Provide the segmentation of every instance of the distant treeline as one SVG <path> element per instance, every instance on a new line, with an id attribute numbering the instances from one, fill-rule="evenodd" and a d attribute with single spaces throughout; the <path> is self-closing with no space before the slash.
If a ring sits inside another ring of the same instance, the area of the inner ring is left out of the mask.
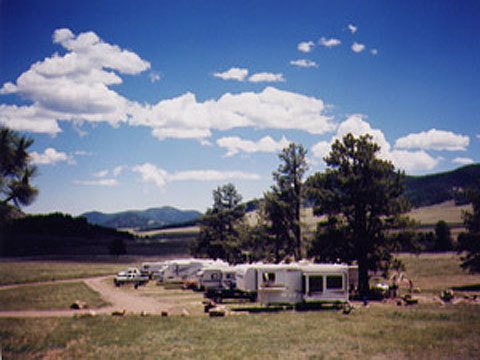
<path id="1" fill-rule="evenodd" d="M 117 231 L 115 229 L 89 224 L 85 218 L 79 217 L 72 217 L 71 215 L 59 213 L 44 215 L 32 215 L 10 220 L 3 227 L 2 242 L 0 250 L 2 255 L 13 256 L 18 256 L 34 254 L 60 254 L 67 253 L 84 252 L 82 248 L 88 247 L 88 252 L 97 253 L 109 253 L 109 247 L 114 239 L 119 239 L 125 241 L 134 240 L 134 236 L 130 233 Z"/>

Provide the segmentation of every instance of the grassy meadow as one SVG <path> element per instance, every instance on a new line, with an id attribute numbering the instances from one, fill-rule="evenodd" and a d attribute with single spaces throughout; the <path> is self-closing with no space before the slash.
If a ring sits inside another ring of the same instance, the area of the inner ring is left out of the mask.
<path id="1" fill-rule="evenodd" d="M 73 282 L 71 283 L 47 284 L 18 287 L 14 288 L 0 289 L 0 311 L 25 310 L 68 310 L 72 303 L 79 299 L 87 303 L 89 307 L 96 308 L 108 305 L 95 291 L 82 282 Z"/>
<path id="2" fill-rule="evenodd" d="M 130 315 L 120 318 L 107 315 L 79 318 L 0 318 L 0 343 L 4 359 L 54 359 L 77 358 L 101 359 L 105 358 L 128 359 L 132 358 L 153 359 L 355 359 L 363 358 L 376 359 L 471 359 L 480 357 L 480 304 L 476 302 L 441 305 L 437 302 L 422 300 L 417 306 L 397 306 L 395 302 L 371 302 L 367 308 L 357 303 L 353 312 L 348 315 L 336 310 L 301 312 L 290 311 L 258 314 L 232 313 L 223 318 L 210 318 L 200 311 L 191 311 L 189 316 L 171 315 L 167 317 Z M 407 276 L 423 289 L 420 297 L 425 294 L 431 297 L 438 295 L 441 290 L 454 285 L 480 284 L 480 275 L 471 275 L 460 269 L 458 256 L 453 253 L 416 255 L 398 254 L 407 266 Z M 156 297 L 159 301 L 183 307 L 201 308 L 201 295 L 187 290 L 174 289 L 157 292 L 153 283 L 142 289 L 143 295 Z M 60 296 L 54 295 L 40 300 L 42 308 L 55 308 Z M 23 297 L 32 297 L 37 295 L 17 294 L 9 300 L 0 299 L 12 303 Z M 72 290 L 76 294 L 76 281 Z"/>
<path id="3" fill-rule="evenodd" d="M 378 306 L 358 309 L 346 316 L 339 311 L 295 312 L 285 312 L 276 314 L 234 315 L 223 318 L 209 318 L 205 316 L 146 317 L 130 316 L 119 318 L 104 316 L 88 318 L 0 319 L 0 338 L 4 358 L 27 359 L 63 359 L 68 358 L 111 359 L 334 359 L 469 359 L 478 358 L 480 354 L 480 309 L 479 305 L 437 307 L 420 305 L 415 307 L 405 308 Z"/>
<path id="4" fill-rule="evenodd" d="M 112 262 L 86 262 L 64 261 L 33 261 L 9 260 L 0 261 L 0 285 L 27 283 L 46 281 L 53 281 L 67 279 L 73 279 L 114 274 L 128 266 L 124 263 Z"/>

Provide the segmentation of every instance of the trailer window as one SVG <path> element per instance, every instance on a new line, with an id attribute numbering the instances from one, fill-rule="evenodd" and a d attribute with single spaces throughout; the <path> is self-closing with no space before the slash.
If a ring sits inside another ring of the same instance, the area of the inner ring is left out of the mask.
<path id="1" fill-rule="evenodd" d="M 310 276 L 308 277 L 309 285 L 309 293 L 316 293 L 323 292 L 323 276 Z"/>
<path id="2" fill-rule="evenodd" d="M 340 275 L 331 275 L 327 276 L 327 289 L 343 289 L 343 277 Z"/>
<path id="3" fill-rule="evenodd" d="M 276 280 L 275 274 L 274 272 L 271 272 L 267 273 L 263 273 L 263 282 L 265 286 L 270 286 L 275 284 L 275 278 Z"/>

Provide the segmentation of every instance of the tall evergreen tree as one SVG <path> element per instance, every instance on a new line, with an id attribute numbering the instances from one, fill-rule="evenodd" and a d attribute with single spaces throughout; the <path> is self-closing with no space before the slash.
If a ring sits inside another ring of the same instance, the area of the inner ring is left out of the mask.
<path id="1" fill-rule="evenodd" d="M 464 224 L 467 232 L 460 234 L 458 241 L 458 252 L 462 254 L 462 268 L 467 269 L 472 273 L 480 272 L 480 186 L 467 192 L 467 197 L 471 202 L 473 212 L 468 211 L 463 214 Z"/>
<path id="2" fill-rule="evenodd" d="M 207 210 L 206 214 L 201 219 L 199 239 L 194 243 L 192 250 L 193 255 L 198 256 L 205 256 L 217 259 L 223 259 L 229 262 L 234 263 L 241 261 L 242 257 L 240 245 L 240 236 L 238 228 L 245 215 L 245 206 L 241 203 L 242 197 L 238 192 L 233 184 L 230 183 L 219 187 L 213 191 L 213 206 Z"/>
<path id="3" fill-rule="evenodd" d="M 362 295 L 367 295 L 369 288 L 369 280 L 368 271 L 383 269 L 390 264 L 394 249 L 394 237 L 385 236 L 385 230 L 395 225 L 400 220 L 400 214 L 408 209 L 408 205 L 401 196 L 403 192 L 403 173 L 395 172 L 392 163 L 377 158 L 380 147 L 372 141 L 372 137 L 367 135 L 356 138 L 351 134 L 347 134 L 342 141 L 338 140 L 332 145 L 331 151 L 325 159 L 327 166 L 326 172 L 313 174 L 307 181 L 309 198 L 317 205 L 314 210 L 316 215 L 326 215 L 329 220 L 320 226 L 316 241 L 323 241 L 324 245 L 331 241 L 335 243 L 323 247 L 319 246 L 317 256 L 332 261 L 334 256 L 339 260 L 349 262 L 356 260 L 359 267 L 359 290 Z"/>
<path id="4" fill-rule="evenodd" d="M 31 204 L 39 191 L 30 184 L 31 178 L 36 174 L 36 168 L 30 164 L 30 157 L 27 151 L 34 141 L 4 127 L 0 127 L 0 216 L 4 218 L 12 205 L 18 207 Z"/>
<path id="5" fill-rule="evenodd" d="M 271 228 L 275 236 L 277 256 L 282 248 L 287 255 L 293 255 L 296 260 L 301 259 L 303 255 L 301 225 L 301 209 L 303 194 L 303 178 L 308 168 L 306 161 L 306 151 L 303 146 L 291 142 L 288 147 L 284 148 L 278 157 L 281 161 L 277 171 L 272 172 L 275 183 L 272 187 L 270 192 L 265 194 L 266 208 L 266 212 L 271 224 Z"/>

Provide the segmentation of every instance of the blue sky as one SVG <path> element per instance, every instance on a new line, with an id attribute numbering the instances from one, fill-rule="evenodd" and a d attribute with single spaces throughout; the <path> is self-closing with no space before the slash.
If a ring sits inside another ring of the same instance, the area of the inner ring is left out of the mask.
<path id="1" fill-rule="evenodd" d="M 271 172 L 278 167 L 278 152 L 292 140 L 307 147 L 310 173 L 324 169 L 323 159 L 333 141 L 350 131 L 357 135 L 369 132 L 382 147 L 380 156 L 411 175 L 427 174 L 479 162 L 480 138 L 479 114 L 480 106 L 480 4 L 476 1 L 90 1 L 30 1 L 0 0 L 0 123 L 33 138 L 32 160 L 40 170 L 34 182 L 41 192 L 35 203 L 24 210 L 33 213 L 60 211 L 76 215 L 93 209 L 109 212 L 167 205 L 203 211 L 212 204 L 212 189 L 232 181 L 246 200 L 261 196 L 272 184 Z"/>

